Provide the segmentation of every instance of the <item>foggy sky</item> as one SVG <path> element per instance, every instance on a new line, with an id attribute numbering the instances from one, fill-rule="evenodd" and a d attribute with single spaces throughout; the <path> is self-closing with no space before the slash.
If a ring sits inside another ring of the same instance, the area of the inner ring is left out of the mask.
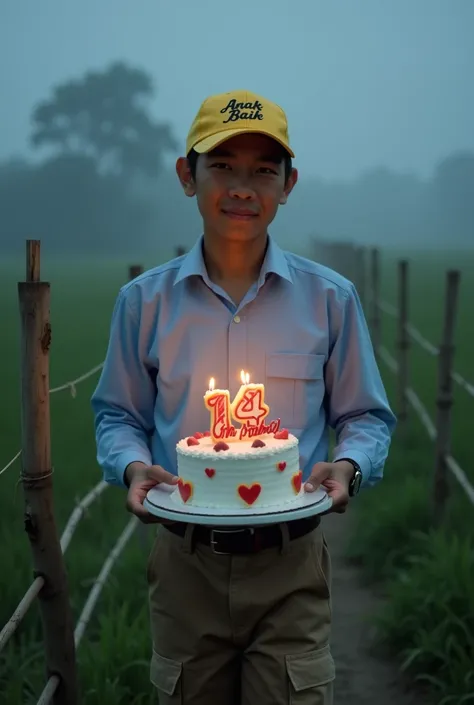
<path id="1" fill-rule="evenodd" d="M 402 172 L 413 171 L 428 177 L 437 161 L 454 150 L 474 147 L 474 0 L 291 0 L 241 0 L 232 3 L 221 0 L 82 0 L 76 3 L 59 0 L 0 0 L 0 71 L 1 105 L 0 161 L 13 154 L 28 154 L 29 115 L 34 104 L 47 97 L 52 86 L 91 69 L 102 69 L 111 61 L 121 59 L 151 72 L 159 90 L 153 107 L 155 116 L 172 123 L 183 148 L 187 130 L 202 99 L 208 94 L 245 87 L 280 103 L 288 114 L 292 141 L 300 174 L 321 176 L 328 179 L 353 178 L 362 171 L 383 164 Z"/>

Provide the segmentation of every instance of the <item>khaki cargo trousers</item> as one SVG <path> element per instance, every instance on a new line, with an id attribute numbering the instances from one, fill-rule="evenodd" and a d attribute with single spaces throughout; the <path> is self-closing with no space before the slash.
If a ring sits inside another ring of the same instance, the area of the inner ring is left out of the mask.
<path id="1" fill-rule="evenodd" d="M 331 572 L 329 552 L 320 526 L 303 536 L 290 541 L 286 524 L 281 524 L 282 545 L 248 555 L 217 555 L 211 547 L 192 541 L 193 526 L 189 525 L 183 538 L 160 526 L 148 562 L 147 572 L 153 649 L 150 672 L 151 680 L 156 688 L 160 705 L 332 705 L 335 668 L 329 645 L 331 618 Z"/>

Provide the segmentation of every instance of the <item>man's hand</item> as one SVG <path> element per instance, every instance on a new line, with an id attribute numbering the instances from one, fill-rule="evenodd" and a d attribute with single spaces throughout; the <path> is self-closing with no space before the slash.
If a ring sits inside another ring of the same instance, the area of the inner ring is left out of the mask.
<path id="1" fill-rule="evenodd" d="M 164 470 L 161 466 L 155 465 L 148 466 L 141 462 L 133 462 L 127 466 L 125 476 L 129 486 L 126 504 L 126 508 L 144 523 L 174 523 L 168 520 L 160 518 L 151 514 L 143 507 L 143 503 L 146 497 L 148 491 L 160 483 L 164 483 L 172 485 L 176 485 L 178 481 L 178 477 Z"/>
<path id="2" fill-rule="evenodd" d="M 323 462 L 317 463 L 313 466 L 311 474 L 305 484 L 305 491 L 312 492 L 319 488 L 321 484 L 328 492 L 333 501 L 331 508 L 326 513 L 345 513 L 349 500 L 349 484 L 354 472 L 354 468 L 352 464 L 347 461 L 339 461 L 341 462 L 329 463 Z"/>

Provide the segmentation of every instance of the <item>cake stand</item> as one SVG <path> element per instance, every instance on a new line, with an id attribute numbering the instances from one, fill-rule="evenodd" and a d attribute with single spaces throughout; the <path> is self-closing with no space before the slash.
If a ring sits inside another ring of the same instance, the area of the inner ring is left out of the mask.
<path id="1" fill-rule="evenodd" d="M 223 510 L 218 508 L 209 508 L 195 507 L 182 503 L 177 487 L 164 484 L 160 484 L 148 492 L 143 506 L 152 514 L 163 519 L 198 524 L 216 526 L 252 526 L 285 522 L 308 517 L 325 512 L 332 506 L 332 500 L 324 489 L 320 488 L 310 493 L 302 489 L 297 497 L 292 501 L 270 507 L 242 507 L 242 509 Z"/>

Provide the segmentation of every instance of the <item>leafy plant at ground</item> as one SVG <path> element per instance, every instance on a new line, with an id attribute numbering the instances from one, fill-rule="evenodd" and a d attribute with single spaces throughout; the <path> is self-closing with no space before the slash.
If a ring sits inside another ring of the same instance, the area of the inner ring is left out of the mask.
<path id="1" fill-rule="evenodd" d="M 414 674 L 417 680 L 429 683 L 439 699 L 439 704 L 474 702 L 474 552 L 470 538 L 451 535 L 443 530 L 414 535 L 405 568 L 395 577 L 391 578 L 387 586 L 387 603 L 383 613 L 377 619 L 380 637 L 389 640 L 391 645 L 404 660 L 401 668 Z"/>
<path id="2" fill-rule="evenodd" d="M 456 705 L 474 702 L 474 525 L 471 521 L 472 507 L 459 489 L 453 484 L 443 525 L 437 529 L 432 528 L 431 493 L 433 455 L 429 441 L 423 441 L 415 425 L 410 431 L 396 436 L 386 470 L 386 477 L 378 487 L 364 493 L 356 513 L 356 529 L 348 546 L 348 554 L 360 564 L 367 579 L 384 592 L 384 607 L 374 618 L 377 636 L 376 643 L 398 657 L 401 668 L 434 697 L 437 705 Z"/>

